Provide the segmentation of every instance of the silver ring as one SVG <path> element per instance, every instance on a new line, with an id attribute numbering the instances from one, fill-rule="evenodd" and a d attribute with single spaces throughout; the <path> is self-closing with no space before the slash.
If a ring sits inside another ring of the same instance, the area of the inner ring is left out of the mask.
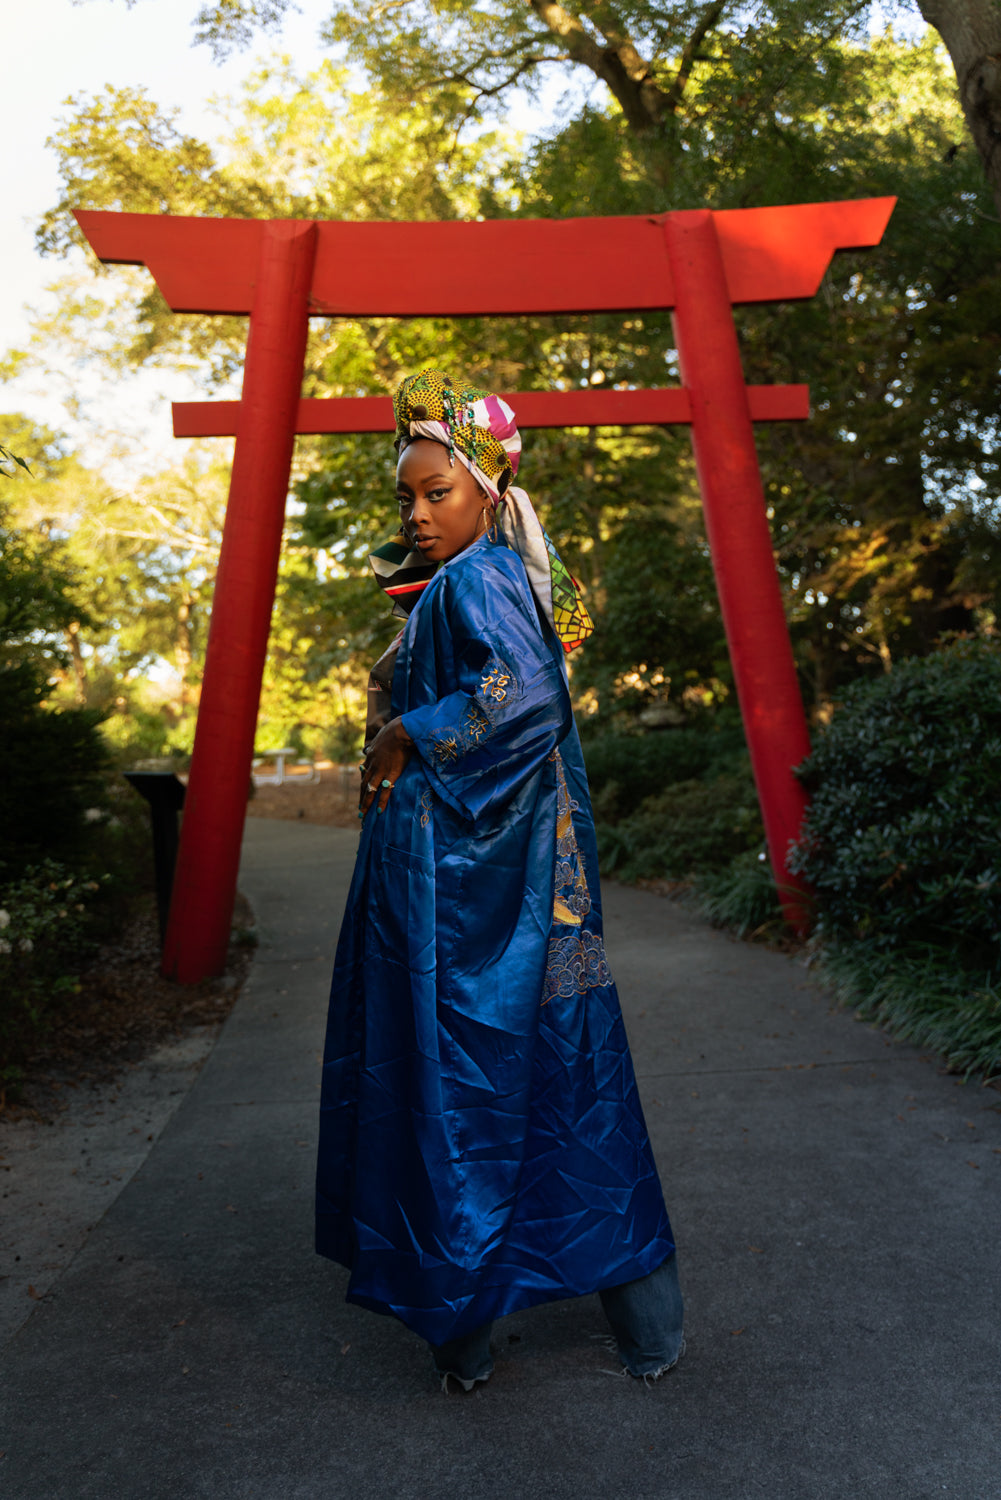
<path id="1" fill-rule="evenodd" d="M 374 783 L 368 782 L 367 785 L 367 790 L 370 792 L 375 793 L 378 789 Z"/>

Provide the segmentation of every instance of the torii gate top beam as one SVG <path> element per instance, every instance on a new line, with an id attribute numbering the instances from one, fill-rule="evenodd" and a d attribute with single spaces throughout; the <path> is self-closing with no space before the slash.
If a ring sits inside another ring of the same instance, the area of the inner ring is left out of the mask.
<path id="1" fill-rule="evenodd" d="M 577 219 L 407 223 L 316 221 L 317 245 L 309 298 L 309 316 L 477 316 L 661 309 L 675 306 L 674 281 L 663 234 L 668 214 Z M 253 303 L 267 221 L 197 218 L 77 210 L 75 217 L 98 257 L 105 263 L 146 264 L 172 311 L 249 315 Z M 895 199 L 877 199 L 713 212 L 730 304 L 813 297 L 836 249 L 870 247 L 882 239 Z"/>

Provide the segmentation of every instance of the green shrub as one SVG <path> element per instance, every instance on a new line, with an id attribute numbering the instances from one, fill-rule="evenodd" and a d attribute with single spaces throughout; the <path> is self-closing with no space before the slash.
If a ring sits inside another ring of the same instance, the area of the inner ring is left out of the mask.
<path id="1" fill-rule="evenodd" d="M 23 872 L 18 879 L 0 885 L 0 1031 L 0 1093 L 17 1082 L 26 1053 L 41 1040 L 76 989 L 79 970 L 96 945 L 96 928 L 89 914 L 102 882 L 85 878 L 54 860 L 45 860 Z"/>
<path id="2" fill-rule="evenodd" d="M 124 711 L 111 713 L 102 721 L 100 732 L 116 764 L 126 770 L 139 761 L 168 757 L 171 726 L 163 714 L 131 703 Z"/>
<path id="3" fill-rule="evenodd" d="M 603 733 L 583 738 L 583 748 L 596 816 L 607 819 L 624 818 L 637 811 L 648 798 L 656 797 L 672 784 L 714 776 L 740 765 L 745 757 L 743 733 L 739 723 L 728 721 L 715 724 L 708 718 L 701 724 L 642 733 Z"/>
<path id="4" fill-rule="evenodd" d="M 791 853 L 788 868 L 804 875 L 816 894 L 821 934 L 831 939 L 862 939 L 876 951 L 928 944 L 947 950 L 958 965 L 985 973 L 997 973 L 1001 956 L 1001 828 L 998 789 L 1001 778 L 1001 646 L 989 641 L 959 640 L 931 657 L 904 662 L 879 681 L 853 687 L 799 773 L 812 797 L 802 837 Z"/>
<path id="5" fill-rule="evenodd" d="M 364 725 L 348 715 L 342 715 L 332 720 L 323 732 L 306 740 L 306 754 L 311 755 L 321 755 L 327 757 L 335 764 L 357 764 L 363 747 L 364 739 Z"/>
<path id="6" fill-rule="evenodd" d="M 1001 1069 L 1001 817 L 997 790 L 1001 773 L 1001 646 L 991 641 L 959 640 L 930 657 L 901 663 L 885 679 L 853 688 L 799 773 L 812 795 L 802 838 L 791 852 L 789 868 L 805 875 L 815 892 L 823 971 L 839 998 L 906 1039 L 941 1052 L 952 1070 L 996 1075 Z"/>
<path id="7" fill-rule="evenodd" d="M 0 882 L 14 879 L 29 866 L 47 857 L 74 864 L 83 859 L 91 824 L 105 815 L 104 777 L 110 759 L 98 728 L 100 713 L 82 709 L 51 711 L 41 705 L 44 689 L 33 666 L 0 666 L 0 847 Z"/>
<path id="8" fill-rule="evenodd" d="M 710 782 L 691 778 L 668 786 L 657 795 L 644 800 L 636 812 L 614 824 L 597 823 L 599 858 L 602 870 L 625 880 L 662 877 L 685 878 L 694 872 L 726 867 L 735 856 L 759 845 L 764 835 L 750 767 L 746 765 L 741 771 L 723 775 Z"/>
<path id="9" fill-rule="evenodd" d="M 107 817 L 93 825 L 86 852 L 86 868 L 101 878 L 104 895 L 99 915 L 109 929 L 121 922 L 137 894 L 152 891 L 155 886 L 151 823 L 148 802 L 119 774 L 111 776 L 106 783 Z"/>

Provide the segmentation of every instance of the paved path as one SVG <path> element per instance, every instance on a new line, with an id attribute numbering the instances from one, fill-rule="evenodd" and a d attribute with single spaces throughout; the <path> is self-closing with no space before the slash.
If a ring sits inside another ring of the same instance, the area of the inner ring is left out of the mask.
<path id="1" fill-rule="evenodd" d="M 798 963 L 732 942 L 659 897 L 612 886 L 606 890 L 608 948 L 623 997 L 647 1113 L 679 1241 L 689 1314 L 689 1352 L 676 1372 L 651 1389 L 609 1374 L 597 1299 L 564 1302 L 513 1316 L 497 1326 L 495 1378 L 471 1396 L 441 1396 L 421 1343 L 399 1324 L 343 1304 L 344 1272 L 311 1254 L 311 1191 L 319 1060 L 328 972 L 355 839 L 340 831 L 255 819 L 248 824 L 242 879 L 264 938 L 251 979 L 203 1070 L 146 1159 L 2 1356 L 0 1493 L 8 1500 L 439 1500 L 611 1497 L 624 1500 L 931 1500 L 996 1500 L 1001 1490 L 1001 1387 L 998 1350 L 1001 1130 L 998 1095 L 941 1076 L 933 1064 L 828 1008 Z"/>

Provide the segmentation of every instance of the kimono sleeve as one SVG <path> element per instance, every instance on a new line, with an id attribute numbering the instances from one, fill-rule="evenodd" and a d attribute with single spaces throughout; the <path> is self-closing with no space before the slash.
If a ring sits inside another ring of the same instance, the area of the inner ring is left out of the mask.
<path id="1" fill-rule="evenodd" d="M 514 799 L 568 731 L 572 720 L 568 688 L 561 660 L 545 639 L 530 595 L 509 572 L 497 570 L 490 573 L 466 572 L 450 581 L 435 626 L 436 649 L 451 656 L 457 688 L 433 703 L 407 712 L 401 717 L 435 791 L 461 815 L 472 820 L 499 811 Z"/>

